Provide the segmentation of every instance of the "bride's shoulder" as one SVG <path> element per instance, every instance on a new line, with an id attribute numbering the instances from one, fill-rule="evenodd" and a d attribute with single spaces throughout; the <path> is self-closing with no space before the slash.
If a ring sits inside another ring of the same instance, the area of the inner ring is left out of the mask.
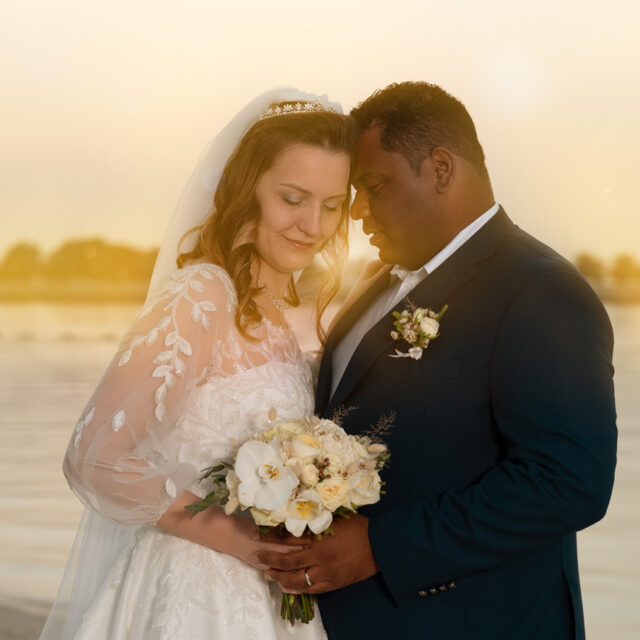
<path id="1" fill-rule="evenodd" d="M 192 262 L 174 271 L 154 296 L 154 300 L 179 297 L 194 302 L 210 301 L 216 305 L 218 311 L 222 302 L 229 312 L 237 305 L 237 296 L 232 278 L 224 268 L 216 264 L 201 261 L 199 262 Z"/>

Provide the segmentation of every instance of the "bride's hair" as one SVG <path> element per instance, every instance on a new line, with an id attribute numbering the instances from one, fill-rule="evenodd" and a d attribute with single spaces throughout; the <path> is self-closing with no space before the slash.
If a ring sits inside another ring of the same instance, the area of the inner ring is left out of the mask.
<path id="1" fill-rule="evenodd" d="M 194 250 L 179 254 L 177 262 L 180 268 L 190 261 L 202 257 L 223 267 L 230 275 L 234 283 L 238 299 L 235 324 L 244 336 L 252 338 L 247 329 L 262 320 L 262 315 L 252 297 L 261 290 L 254 287 L 251 267 L 258 255 L 255 242 L 260 214 L 260 209 L 255 193 L 258 182 L 262 175 L 271 168 L 277 156 L 290 145 L 299 144 L 322 148 L 332 152 L 344 152 L 353 157 L 359 133 L 358 125 L 352 117 L 328 111 L 316 111 L 290 114 L 262 119 L 255 123 L 242 139 L 226 164 L 214 197 L 212 212 L 204 223 L 185 234 L 200 231 Z M 316 325 L 319 338 L 324 344 L 325 336 L 321 326 L 322 314 L 339 289 L 343 266 L 347 255 L 350 197 L 342 204 L 342 214 L 336 231 L 319 252 L 328 266 L 328 275 L 317 297 L 317 316 Z M 297 307 L 299 300 L 292 277 L 288 286 L 287 303 Z M 281 103 L 271 107 L 282 106 L 288 103 Z"/>

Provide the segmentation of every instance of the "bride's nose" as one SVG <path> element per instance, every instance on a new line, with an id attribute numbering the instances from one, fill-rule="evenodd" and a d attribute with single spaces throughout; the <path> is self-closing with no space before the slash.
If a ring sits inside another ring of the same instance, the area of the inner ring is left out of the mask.
<path id="1" fill-rule="evenodd" d="M 298 222 L 298 226 L 307 236 L 316 237 L 320 234 L 321 225 L 322 205 L 318 203 L 304 209 Z"/>

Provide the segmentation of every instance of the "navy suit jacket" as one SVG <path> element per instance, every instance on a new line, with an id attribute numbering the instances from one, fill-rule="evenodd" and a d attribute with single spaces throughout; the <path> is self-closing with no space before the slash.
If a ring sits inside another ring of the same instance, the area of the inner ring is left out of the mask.
<path id="1" fill-rule="evenodd" d="M 438 310 L 446 303 L 449 307 L 440 324 L 440 336 L 429 344 L 420 360 L 388 358 L 399 344 L 391 339 L 391 313 L 364 335 L 330 401 L 332 349 L 386 284 L 384 276 L 351 307 L 329 335 L 321 366 L 316 400 L 318 415 L 331 416 L 338 407 L 353 408 L 342 421 L 347 432 L 358 433 L 377 423 L 380 417 L 395 412 L 394 427 L 386 438 L 391 454 L 390 464 L 383 472 L 386 493 L 379 503 L 359 510 L 369 518 L 369 538 L 380 571 L 371 578 L 319 597 L 319 605 L 330 640 L 377 639 L 583 639 L 584 632 L 575 533 L 604 517 L 613 485 L 617 436 L 612 363 L 613 335 L 604 307 L 585 280 L 568 261 L 515 226 L 502 209 L 409 295 L 412 304 Z"/>

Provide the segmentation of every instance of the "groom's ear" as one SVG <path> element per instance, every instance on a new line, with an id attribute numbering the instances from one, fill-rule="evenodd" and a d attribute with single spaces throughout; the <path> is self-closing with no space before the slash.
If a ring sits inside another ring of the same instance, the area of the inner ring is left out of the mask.
<path id="1" fill-rule="evenodd" d="M 429 157 L 424 160 L 421 169 L 431 171 L 435 188 L 438 193 L 444 193 L 449 190 L 453 181 L 455 166 L 454 156 L 444 148 L 440 147 L 436 147 L 432 151 Z"/>

